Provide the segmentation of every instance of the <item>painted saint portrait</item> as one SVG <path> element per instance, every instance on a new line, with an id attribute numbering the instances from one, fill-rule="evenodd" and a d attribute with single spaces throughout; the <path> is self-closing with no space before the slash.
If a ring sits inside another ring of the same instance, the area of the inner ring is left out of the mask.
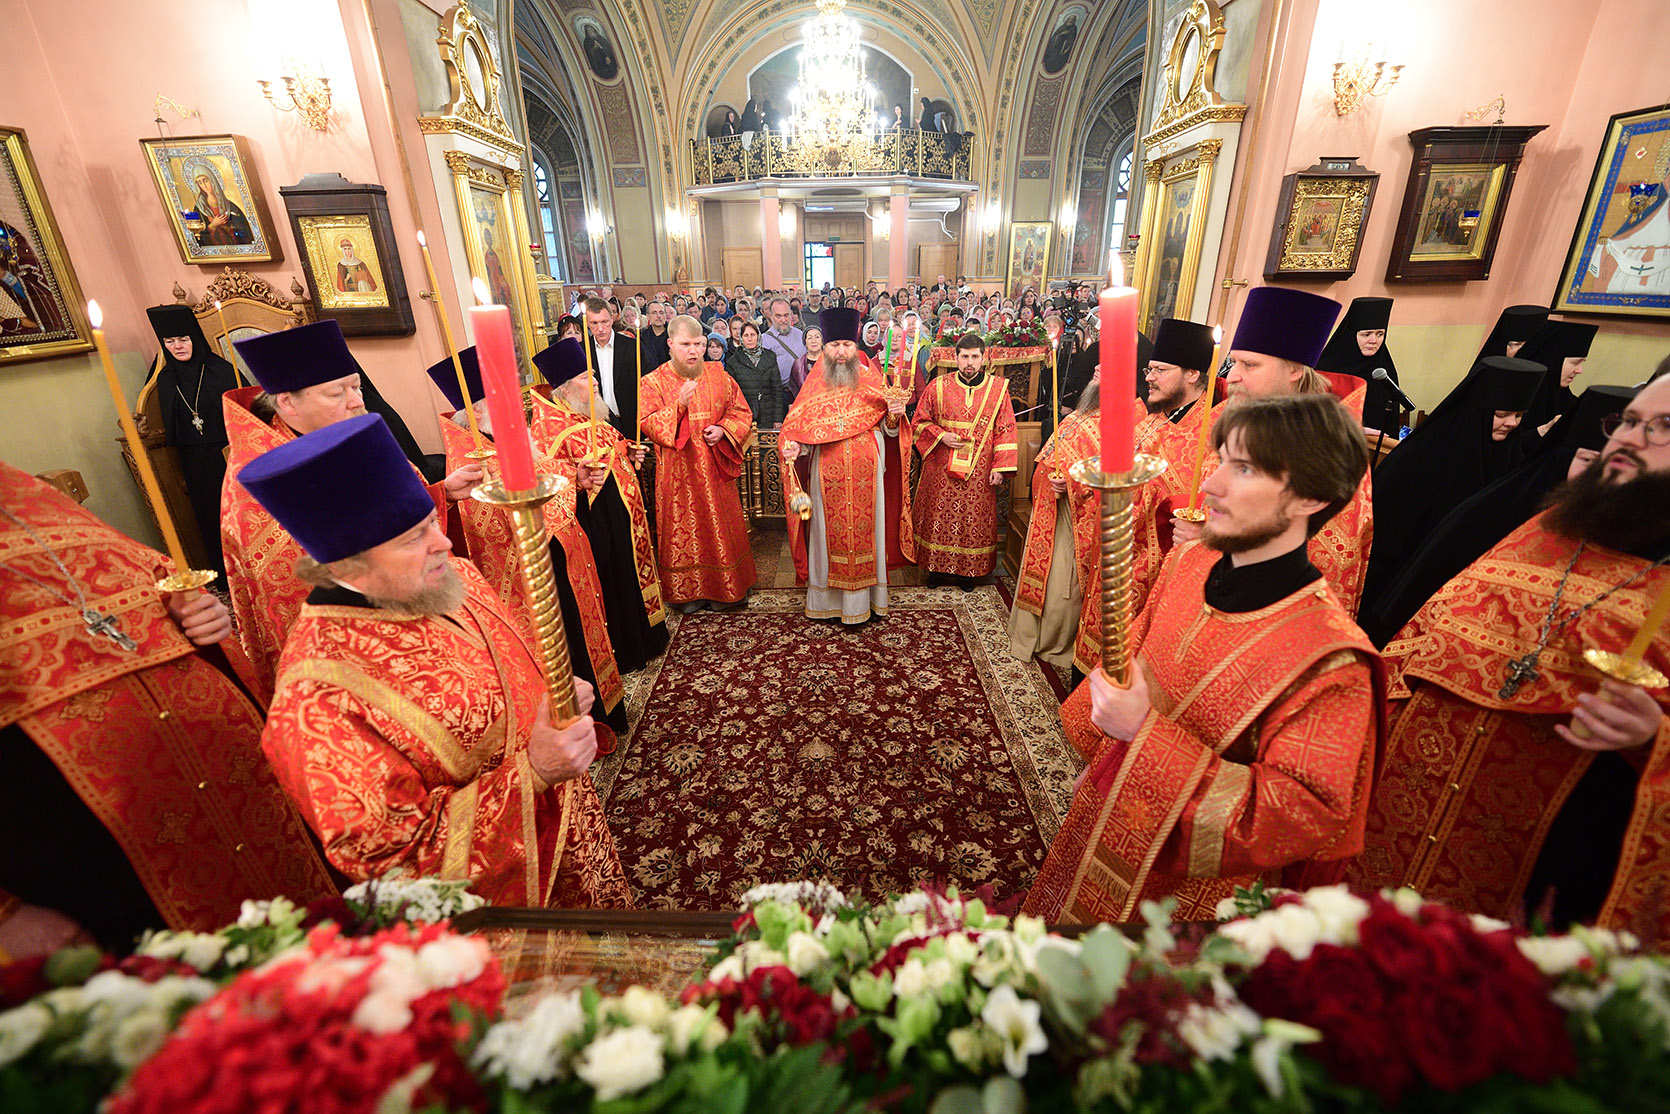
<path id="1" fill-rule="evenodd" d="M 1051 222 L 1019 222 L 1011 225 L 1009 265 L 1006 287 L 1012 297 L 1020 297 L 1022 291 L 1029 286 L 1041 292 L 1045 289 L 1045 277 L 1047 273 L 1050 231 L 1053 226 Z"/>
<path id="2" fill-rule="evenodd" d="M 1572 311 L 1670 320 L 1670 108 L 1660 105 L 1615 114 L 1609 121 L 1553 302 L 1556 312 Z"/>
<path id="3" fill-rule="evenodd" d="M 1041 65 L 1044 74 L 1052 76 L 1060 73 L 1067 65 L 1071 58 L 1080 29 L 1080 14 L 1076 11 L 1069 11 L 1051 34 L 1044 52 Z"/>
<path id="4" fill-rule="evenodd" d="M 91 347 L 89 329 L 81 312 L 81 296 L 22 131 L 0 127 L 0 364 L 62 355 Z"/>
<path id="5" fill-rule="evenodd" d="M 1503 175 L 1503 167 L 1481 164 L 1453 165 L 1435 166 L 1430 176 L 1419 214 L 1419 223 L 1411 259 L 1438 257 L 1474 257 L 1487 240 Z"/>
<path id="6" fill-rule="evenodd" d="M 203 136 L 141 140 L 161 199 L 166 208 L 184 261 L 201 265 L 272 260 L 280 256 L 262 198 L 248 170 L 248 156 L 240 136 Z"/>
<path id="7" fill-rule="evenodd" d="M 1299 214 L 1299 226 L 1294 250 L 1305 253 L 1328 253 L 1333 251 L 1337 235 L 1342 202 L 1339 197 L 1325 197 L 1312 199 Z"/>
<path id="8" fill-rule="evenodd" d="M 1192 213 L 1198 182 L 1192 177 L 1171 184 L 1164 192 L 1157 273 L 1159 281 L 1150 320 L 1176 316 L 1180 297 L 1180 284 L 1185 261 L 1192 221 Z"/>
<path id="9" fill-rule="evenodd" d="M 581 42 L 581 47 L 591 71 L 598 80 L 609 83 L 619 76 L 618 60 L 612 44 L 600 23 L 589 17 L 579 17 L 574 25 Z"/>
<path id="10" fill-rule="evenodd" d="M 381 308 L 389 306 L 383 263 L 379 256 L 370 217 L 364 214 L 300 215 L 295 220 L 300 244 L 307 257 L 321 311 Z"/>

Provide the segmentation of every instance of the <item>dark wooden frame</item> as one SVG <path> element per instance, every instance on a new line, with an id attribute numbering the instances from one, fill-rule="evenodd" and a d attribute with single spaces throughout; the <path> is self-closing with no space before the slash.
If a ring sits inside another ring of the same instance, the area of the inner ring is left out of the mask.
<path id="1" fill-rule="evenodd" d="M 351 182 L 334 173 L 307 175 L 297 184 L 280 188 L 305 274 L 315 319 L 336 319 L 345 336 L 401 336 L 415 333 L 415 319 L 395 241 L 384 186 Z M 325 284 L 333 282 L 330 274 L 316 275 L 307 245 L 301 217 L 366 216 L 369 224 L 389 303 L 388 307 L 328 307 L 320 296 Z"/>
<path id="2" fill-rule="evenodd" d="M 1386 281 L 1459 281 L 1487 279 L 1526 144 L 1548 125 L 1512 126 L 1426 127 L 1409 134 L 1414 153 L 1386 273 Z M 1502 167 L 1504 175 L 1478 259 L 1413 260 L 1421 203 L 1432 173 L 1450 165 L 1465 165 L 1479 163 Z"/>
<path id="3" fill-rule="evenodd" d="M 1308 169 L 1284 176 L 1271 240 L 1263 273 L 1267 279 L 1303 280 L 1307 279 L 1334 280 L 1347 278 L 1355 274 L 1360 258 L 1363 234 L 1368 222 L 1380 174 L 1358 165 L 1356 156 L 1324 156 Z M 1296 206 L 1309 183 L 1316 183 L 1324 190 L 1329 183 L 1339 183 L 1338 189 L 1346 194 L 1330 266 L 1298 266 L 1289 246 L 1296 217 Z M 1349 215 L 1355 215 L 1355 221 L 1347 238 L 1343 220 Z"/>

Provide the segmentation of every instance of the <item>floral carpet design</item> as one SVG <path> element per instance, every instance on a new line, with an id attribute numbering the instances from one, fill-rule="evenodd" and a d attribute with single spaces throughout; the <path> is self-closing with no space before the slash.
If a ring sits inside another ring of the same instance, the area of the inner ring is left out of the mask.
<path id="1" fill-rule="evenodd" d="M 1057 701 L 1036 665 L 1013 660 L 1007 652 L 1006 610 L 994 587 L 966 594 L 956 589 L 898 588 L 888 617 L 852 630 L 805 619 L 800 590 L 758 590 L 745 610 L 680 617 L 667 654 L 628 683 L 633 734 L 592 770 L 636 898 L 644 908 L 728 909 L 758 881 L 820 878 L 877 899 L 928 882 L 991 887 L 1002 898 L 1029 886 L 1066 811 L 1078 763 L 1060 729 Z"/>

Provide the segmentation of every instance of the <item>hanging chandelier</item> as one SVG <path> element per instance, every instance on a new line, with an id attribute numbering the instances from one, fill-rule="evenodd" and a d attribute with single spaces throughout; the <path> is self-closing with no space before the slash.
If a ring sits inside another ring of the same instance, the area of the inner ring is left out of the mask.
<path id="1" fill-rule="evenodd" d="M 844 15 L 845 0 L 817 0 L 818 15 L 806 24 L 797 85 L 789 92 L 793 113 L 790 122 L 793 133 L 815 142 L 834 145 L 874 126 L 877 89 L 867 78 L 858 22 Z"/>

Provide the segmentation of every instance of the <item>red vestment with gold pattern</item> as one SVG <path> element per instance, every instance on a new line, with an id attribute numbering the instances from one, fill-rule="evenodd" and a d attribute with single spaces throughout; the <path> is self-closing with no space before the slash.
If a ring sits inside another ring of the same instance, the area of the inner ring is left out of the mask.
<path id="1" fill-rule="evenodd" d="M 1057 497 L 1048 481 L 1052 474 L 1067 477 L 1069 501 L 1073 498 L 1072 488 L 1079 487 L 1068 474 L 1072 465 L 1099 452 L 1098 413 L 1069 414 L 1039 452 L 1031 487 L 1031 514 L 1027 536 L 1015 587 L 1015 607 L 1042 617 L 1058 518 Z M 1071 503 L 1075 561 L 1081 587 L 1094 584 L 1098 561 L 1099 529 L 1098 505 L 1096 499 L 1083 498 Z M 1092 495 L 1098 494 L 1089 488 L 1082 489 Z"/>
<path id="2" fill-rule="evenodd" d="M 1138 488 L 1133 497 L 1133 611 L 1140 613 L 1172 541 L 1172 513 L 1188 505 L 1199 449 L 1201 407 L 1198 401 L 1177 423 L 1157 428 L 1147 442 L 1138 441 L 1138 450 L 1162 457 L 1169 463 L 1165 473 Z M 1371 474 L 1366 471 L 1349 503 L 1313 536 L 1307 546 L 1310 562 L 1321 571 L 1349 614 L 1355 617 L 1361 598 L 1373 533 Z M 1100 598 L 1087 590 L 1074 664 L 1086 674 L 1100 663 Z M 1209 432 L 1205 455 L 1199 464 L 1202 483 L 1219 465 L 1217 454 L 1211 449 Z M 1344 405 L 1359 420 L 1365 391 L 1359 389 Z M 1212 422 L 1217 422 L 1227 401 L 1213 407 Z"/>
<path id="3" fill-rule="evenodd" d="M 567 580 L 582 620 L 582 640 L 593 671 L 599 708 L 612 712 L 624 698 L 624 687 L 609 640 L 598 574 L 588 539 L 575 518 L 576 488 L 572 466 L 561 464 L 546 452 L 539 437 L 535 436 L 535 472 L 544 475 L 561 475 L 567 481 L 541 508 L 548 536 L 562 548 Z M 470 498 L 457 506 L 470 560 L 505 602 L 520 625 L 524 639 L 536 644 L 536 625 L 521 573 L 513 527 L 508 511 Z M 458 426 L 447 413 L 440 422 L 449 473 L 471 462 L 467 456 L 475 447 L 470 430 Z"/>
<path id="4" fill-rule="evenodd" d="M 19 724 L 116 840 L 169 928 L 211 931 L 236 919 L 242 901 L 285 895 L 302 903 L 336 893 L 324 863 L 261 753 L 262 716 L 230 679 L 197 653 L 168 614 L 155 584 L 166 558 L 117 532 L 50 486 L 0 462 L 0 504 L 35 530 L 84 588 L 87 606 L 113 616 L 139 649 L 131 652 L 87 630 L 78 609 L 30 579 L 0 572 L 0 728 Z M 55 587 L 64 580 L 52 558 L 26 531 L 0 518 L 0 563 Z"/>
<path id="5" fill-rule="evenodd" d="M 415 616 L 345 603 L 305 603 L 286 646 L 263 745 L 279 777 L 337 868 L 357 881 L 396 872 L 463 880 L 493 904 L 515 906 L 630 907 L 630 892 L 589 774 L 554 787 L 544 782 L 530 765 L 527 740 L 546 689 L 533 651 L 508 609 L 473 566 L 457 556 L 451 562 L 468 587 L 465 604 L 448 616 Z"/>
<path id="6" fill-rule="evenodd" d="M 635 570 L 648 620 L 651 624 L 664 623 L 666 615 L 658 573 L 655 547 L 637 473 L 630 458 L 631 442 L 605 421 L 592 422 L 560 402 L 549 399 L 536 392 L 532 395 L 533 405 L 532 431 L 536 445 L 556 460 L 576 460 L 590 455 L 593 438 L 598 447 L 606 452 L 607 466 L 628 513 Z"/>
<path id="7" fill-rule="evenodd" d="M 857 385 L 849 389 L 830 388 L 824 377 L 822 364 L 810 372 L 780 428 L 780 440 L 818 448 L 820 494 L 823 501 L 829 589 L 846 592 L 866 589 L 885 582 L 886 571 L 915 561 L 909 486 L 910 422 L 901 418 L 896 436 L 886 433 L 887 406 L 881 394 L 884 385 L 880 372 L 861 360 Z M 791 512 L 786 519 L 798 584 L 806 584 L 808 574 L 806 526 Z M 793 464 L 781 464 L 785 492 L 796 486 L 804 491 L 810 483 L 810 454 L 803 451 Z M 876 496 L 879 482 L 883 501 L 886 569 L 877 569 Z M 874 435 L 881 430 L 883 447 L 878 454 Z"/>
<path id="8" fill-rule="evenodd" d="M 1653 569 L 1584 612 L 1567 629 L 1550 638 L 1536 665 L 1537 677 L 1506 698 L 1501 695 L 1509 663 L 1533 651 L 1577 542 L 1546 530 L 1540 517 L 1521 526 L 1438 592 L 1386 649 L 1394 714 L 1387 764 L 1373 797 L 1366 848 L 1355 866 L 1353 881 L 1364 886 L 1409 885 L 1433 899 L 1498 918 L 1518 920 L 1529 877 L 1555 818 L 1597 755 L 1570 745 L 1553 732 L 1555 724 L 1569 724 L 1578 696 L 1598 690 L 1599 679 L 1580 656 L 1587 646 L 1620 652 L 1634 635 L 1653 600 L 1670 590 L 1670 568 Z M 1595 862 L 1596 870 L 1616 869 L 1598 923 L 1663 941 L 1670 933 L 1670 719 L 1664 719 L 1652 743 L 1621 754 L 1640 774 L 1618 862 Z M 1642 559 L 1588 543 L 1572 566 L 1558 610 L 1561 618 L 1648 568 Z M 1646 653 L 1645 664 L 1670 673 L 1670 634 L 1661 629 Z M 1670 694 L 1657 689 L 1653 697 L 1670 712 Z"/>
<path id="9" fill-rule="evenodd" d="M 737 384 L 718 362 L 704 362 L 696 380 L 698 386 L 687 407 L 677 397 L 686 380 L 668 363 L 641 379 L 641 425 L 643 434 L 657 445 L 655 482 L 657 553 L 665 601 L 676 605 L 698 600 L 730 603 L 743 600 L 756 581 L 756 570 L 736 484 L 754 418 Z M 708 445 L 703 432 L 715 424 L 725 431 L 716 444 Z"/>
<path id="10" fill-rule="evenodd" d="M 296 563 L 304 552 L 275 520 L 236 480 L 236 474 L 256 457 L 298 436 L 279 417 L 264 421 L 249 408 L 263 392 L 257 384 L 228 391 L 222 399 L 229 444 L 221 501 L 221 538 L 231 605 L 247 665 L 235 660 L 244 683 L 264 706 L 270 703 L 279 659 L 289 630 L 310 589 L 294 575 Z M 427 485 L 445 523 L 446 501 L 442 484 Z"/>
<path id="11" fill-rule="evenodd" d="M 931 572 L 968 577 L 985 577 L 995 569 L 998 532 L 996 487 L 988 481 L 991 472 L 1012 473 L 1018 469 L 1016 426 L 1007 380 L 988 371 L 971 387 L 955 374 L 938 376 L 924 390 L 913 420 L 916 447 L 922 458 L 922 467 L 913 503 L 914 539 L 918 563 Z M 954 450 L 943 443 L 948 433 L 961 437 L 963 444 Z"/>
<path id="12" fill-rule="evenodd" d="M 1026 912 L 1051 920 L 1079 923 L 1132 920 L 1142 900 L 1178 897 L 1177 919 L 1210 919 L 1218 901 L 1259 878 L 1289 886 L 1337 881 L 1347 860 L 1360 850 L 1379 742 L 1383 737 L 1383 672 L 1377 655 L 1322 580 L 1266 607 L 1233 615 L 1207 606 L 1203 587 L 1220 554 L 1194 542 L 1171 553 L 1132 637 L 1154 707 L 1130 742 L 1107 738 L 1091 723 L 1088 683 L 1079 685 L 1062 709 L 1069 738 L 1090 766 L 1026 902 Z"/>

